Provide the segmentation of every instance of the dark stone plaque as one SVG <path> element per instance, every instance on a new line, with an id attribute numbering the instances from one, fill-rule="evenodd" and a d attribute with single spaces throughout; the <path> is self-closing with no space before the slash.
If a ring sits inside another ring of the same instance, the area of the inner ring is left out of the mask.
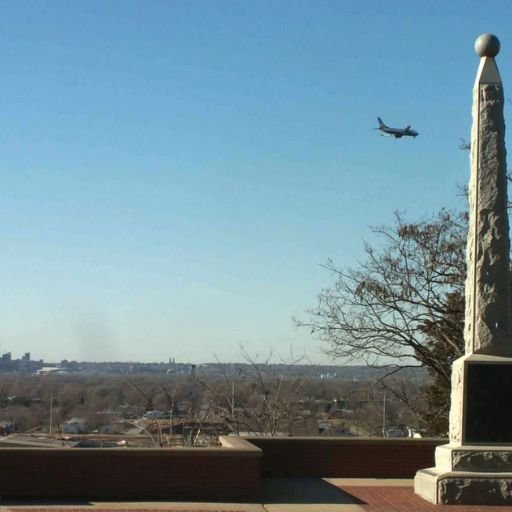
<path id="1" fill-rule="evenodd" d="M 466 377 L 465 430 L 464 443 L 488 444 L 512 444 L 512 364 L 468 363 Z"/>

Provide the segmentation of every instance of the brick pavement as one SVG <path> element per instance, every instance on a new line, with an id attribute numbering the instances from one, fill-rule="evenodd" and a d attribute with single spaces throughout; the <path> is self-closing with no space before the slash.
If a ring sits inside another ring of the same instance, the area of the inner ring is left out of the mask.
<path id="1" fill-rule="evenodd" d="M 501 507 L 489 506 L 434 505 L 424 500 L 415 494 L 412 486 L 394 486 L 390 487 L 370 486 L 358 486 L 342 485 L 338 487 L 344 492 L 351 496 L 354 501 L 366 512 L 480 512 L 512 512 L 512 506 L 505 506 Z"/>
<path id="2" fill-rule="evenodd" d="M 324 511 L 353 512 L 357 510 L 364 512 L 512 512 L 512 506 L 501 507 L 491 506 L 462 506 L 434 505 L 415 495 L 411 482 L 405 480 L 399 481 L 344 480 L 326 482 L 319 479 L 277 479 L 270 482 L 262 503 L 229 504 L 221 503 L 126 502 L 96 503 L 92 502 L 59 504 L 43 503 L 24 504 L 6 503 L 0 506 L 0 512 L 218 512 L 317 512 Z"/>

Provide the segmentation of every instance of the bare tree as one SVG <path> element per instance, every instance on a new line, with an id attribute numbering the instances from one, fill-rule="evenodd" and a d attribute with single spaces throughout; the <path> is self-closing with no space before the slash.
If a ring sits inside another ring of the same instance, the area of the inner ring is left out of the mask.
<path id="1" fill-rule="evenodd" d="M 220 382 L 212 382 L 198 376 L 196 377 L 203 388 L 209 392 L 212 407 L 218 417 L 222 418 L 232 433 L 238 435 L 243 431 L 273 436 L 291 433 L 294 424 L 303 420 L 299 413 L 302 396 L 301 392 L 305 377 L 290 377 L 287 369 L 298 364 L 303 360 L 305 356 L 293 357 L 283 366 L 270 364 L 273 357 L 272 351 L 264 360 L 259 361 L 241 347 L 244 363 L 239 365 L 234 373 L 230 374 L 222 367 L 222 377 Z"/>
<path id="2" fill-rule="evenodd" d="M 338 269 L 331 260 L 324 267 L 333 275 L 334 284 L 320 292 L 317 306 L 309 311 L 309 321 L 298 321 L 326 344 L 326 351 L 335 357 L 347 362 L 364 361 L 371 365 L 391 365 L 390 373 L 395 373 L 405 367 L 417 366 L 427 368 L 435 380 L 436 386 L 449 390 L 452 361 L 463 354 L 463 337 L 465 265 L 465 243 L 467 227 L 467 215 L 448 211 L 443 209 L 431 218 L 420 222 L 411 223 L 397 212 L 393 226 L 381 226 L 372 228 L 380 243 L 377 248 L 365 243 L 366 259 L 355 268 Z"/>

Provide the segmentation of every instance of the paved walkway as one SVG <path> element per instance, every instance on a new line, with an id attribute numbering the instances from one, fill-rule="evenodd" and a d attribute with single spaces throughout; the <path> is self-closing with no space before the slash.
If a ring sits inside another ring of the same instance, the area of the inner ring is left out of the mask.
<path id="1" fill-rule="evenodd" d="M 512 512 L 512 506 L 499 507 L 493 506 L 462 506 L 434 505 L 422 499 L 414 493 L 413 488 L 412 481 L 404 483 L 398 483 L 383 486 L 382 481 L 376 480 L 372 486 L 366 482 L 355 486 L 353 482 L 346 480 L 342 482 L 332 482 L 336 485 L 345 493 L 349 495 L 358 506 L 360 511 L 371 512 L 490 512 Z"/>
<path id="2" fill-rule="evenodd" d="M 261 504 L 230 503 L 186 503 L 164 502 L 92 502 L 70 503 L 4 503 L 0 508 L 0 512 L 117 512 L 125 510 L 131 512 L 156 512 L 160 511 L 173 512 L 437 512 L 512 512 L 512 506 L 503 507 L 483 506 L 450 506 L 432 505 L 414 494 L 411 480 L 351 479 L 308 479 L 291 478 L 287 479 L 264 479 Z"/>

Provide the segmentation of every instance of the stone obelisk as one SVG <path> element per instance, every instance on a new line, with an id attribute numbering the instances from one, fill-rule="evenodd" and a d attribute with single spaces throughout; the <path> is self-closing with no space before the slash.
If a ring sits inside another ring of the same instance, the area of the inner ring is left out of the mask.
<path id="1" fill-rule="evenodd" d="M 415 491 L 433 503 L 446 504 L 512 504 L 512 361 L 510 251 L 507 199 L 506 155 L 504 139 L 505 127 L 503 114 L 504 98 L 503 87 L 495 59 L 500 49 L 499 39 L 490 34 L 483 34 L 476 40 L 475 49 L 481 59 L 473 92 L 473 122 L 471 140 L 471 174 L 469 186 L 469 207 L 470 219 L 467 246 L 467 270 L 465 326 L 465 355 L 453 363 L 449 443 L 436 449 L 436 467 L 418 471 L 415 480 Z"/>

